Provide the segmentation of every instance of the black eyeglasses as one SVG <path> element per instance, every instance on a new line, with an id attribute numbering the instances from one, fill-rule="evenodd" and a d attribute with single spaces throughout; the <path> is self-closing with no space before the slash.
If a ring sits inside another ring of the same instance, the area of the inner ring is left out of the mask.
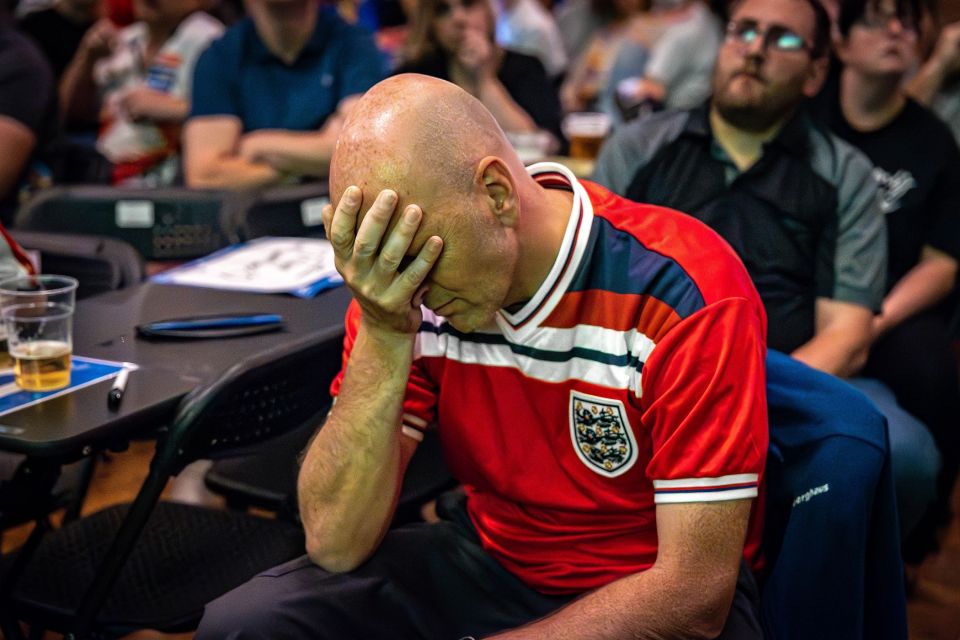
<path id="1" fill-rule="evenodd" d="M 872 10 L 868 10 L 855 22 L 860 26 L 872 30 L 889 29 L 890 25 L 893 20 L 897 20 L 903 30 L 914 32 L 918 31 L 918 22 L 916 18 L 907 11 L 899 12 Z"/>
<path id="2" fill-rule="evenodd" d="M 755 20 L 745 19 L 744 20 L 732 21 L 727 25 L 726 34 L 727 40 L 747 48 L 760 38 L 764 50 L 771 48 L 777 51 L 786 52 L 812 51 L 812 46 L 801 36 L 783 25 L 772 24 L 763 30 Z"/>
<path id="3" fill-rule="evenodd" d="M 435 9 L 434 15 L 438 18 L 444 18 L 450 15 L 456 7 L 461 7 L 468 10 L 483 0 L 454 0 L 453 3 L 445 1 L 438 2 Z"/>

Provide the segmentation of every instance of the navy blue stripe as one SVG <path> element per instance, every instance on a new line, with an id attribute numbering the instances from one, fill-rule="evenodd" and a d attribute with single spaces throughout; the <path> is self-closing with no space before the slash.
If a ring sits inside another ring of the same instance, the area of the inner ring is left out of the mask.
<path id="1" fill-rule="evenodd" d="M 736 485 L 732 485 L 723 487 L 713 488 L 708 487 L 700 488 L 676 489 L 655 489 L 655 493 L 685 493 L 708 492 L 715 492 L 737 490 L 745 488 L 756 488 L 759 483 L 746 483 L 748 484 Z"/>
<path id="2" fill-rule="evenodd" d="M 624 294 L 640 294 L 649 295 L 672 307 L 682 319 L 705 307 L 703 296 L 695 282 L 676 261 L 646 248 L 633 236 L 627 232 L 615 228 L 606 220 L 596 215 L 593 221 L 586 253 L 568 291 L 603 290 Z"/>
<path id="3" fill-rule="evenodd" d="M 475 333 L 463 333 L 456 330 L 449 323 L 443 322 L 439 327 L 425 321 L 420 324 L 419 332 L 450 335 L 458 339 L 462 342 L 470 342 L 479 344 L 502 345 L 508 346 L 513 353 L 546 362 L 567 362 L 575 358 L 588 360 L 611 366 L 635 368 L 642 373 L 643 363 L 638 357 L 629 354 L 615 355 L 596 350 L 579 347 L 574 347 L 566 351 L 553 351 L 533 348 L 513 343 L 507 340 L 504 336 L 497 334 Z"/>

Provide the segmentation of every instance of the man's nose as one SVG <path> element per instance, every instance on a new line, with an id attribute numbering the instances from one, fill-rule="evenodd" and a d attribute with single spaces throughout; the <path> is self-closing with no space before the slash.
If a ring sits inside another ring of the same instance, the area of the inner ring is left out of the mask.
<path id="1" fill-rule="evenodd" d="M 762 58 L 766 55 L 767 45 L 767 39 L 765 33 L 757 37 L 751 42 L 747 46 L 745 50 L 745 55 L 749 58 Z"/>

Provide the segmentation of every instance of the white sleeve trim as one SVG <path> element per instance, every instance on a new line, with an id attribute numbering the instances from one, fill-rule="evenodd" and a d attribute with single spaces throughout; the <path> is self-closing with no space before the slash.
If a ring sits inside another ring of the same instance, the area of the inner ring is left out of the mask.
<path id="1" fill-rule="evenodd" d="M 402 413 L 402 421 L 414 427 L 424 430 L 428 427 L 428 422 L 422 419 L 417 416 L 407 413 Z"/>
<path id="2" fill-rule="evenodd" d="M 415 440 L 418 442 L 422 442 L 424 438 L 423 432 L 416 429 L 410 426 L 406 425 L 402 425 L 401 431 L 403 435 Z"/>
<path id="3" fill-rule="evenodd" d="M 655 489 L 692 488 L 699 487 L 716 487 L 726 485 L 735 485 L 751 483 L 756 484 L 759 478 L 757 474 L 745 473 L 714 477 L 689 478 L 666 480 L 653 480 L 653 485 Z"/>

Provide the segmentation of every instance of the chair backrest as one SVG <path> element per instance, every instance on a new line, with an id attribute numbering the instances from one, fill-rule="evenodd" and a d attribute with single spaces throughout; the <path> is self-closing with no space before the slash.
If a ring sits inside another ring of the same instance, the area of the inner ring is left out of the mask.
<path id="1" fill-rule="evenodd" d="M 337 328 L 259 353 L 238 362 L 216 380 L 191 392 L 181 402 L 172 425 L 159 439 L 148 475 L 130 508 L 93 583 L 86 593 L 77 612 L 77 629 L 81 632 L 89 630 L 149 518 L 169 478 L 197 459 L 239 454 L 256 444 L 294 429 L 316 416 L 329 402 L 328 390 L 317 383 L 312 371 L 340 360 L 343 331 Z"/>
<path id="2" fill-rule="evenodd" d="M 292 237 L 321 237 L 324 233 L 321 217 L 322 207 L 330 201 L 327 182 L 316 182 L 302 185 L 276 187 L 246 194 L 246 196 L 232 199 L 229 204 L 230 212 L 225 216 L 231 220 L 230 226 L 235 234 L 232 240 L 241 241 L 265 236 Z"/>
<path id="3" fill-rule="evenodd" d="M 185 188 L 129 189 L 95 186 L 56 187 L 42 191 L 19 209 L 14 227 L 23 230 L 80 233 L 100 235 L 119 238 L 129 243 L 147 259 L 185 259 L 205 255 L 227 244 L 221 219 L 224 201 L 229 197 L 225 192 L 193 190 Z"/>
<path id="4" fill-rule="evenodd" d="M 18 243 L 26 249 L 39 251 L 42 272 L 74 276 L 79 282 L 77 297 L 83 298 L 107 291 L 119 289 L 141 282 L 144 276 L 144 258 L 129 244 L 119 239 L 92 235 L 13 230 L 11 234 Z"/>

